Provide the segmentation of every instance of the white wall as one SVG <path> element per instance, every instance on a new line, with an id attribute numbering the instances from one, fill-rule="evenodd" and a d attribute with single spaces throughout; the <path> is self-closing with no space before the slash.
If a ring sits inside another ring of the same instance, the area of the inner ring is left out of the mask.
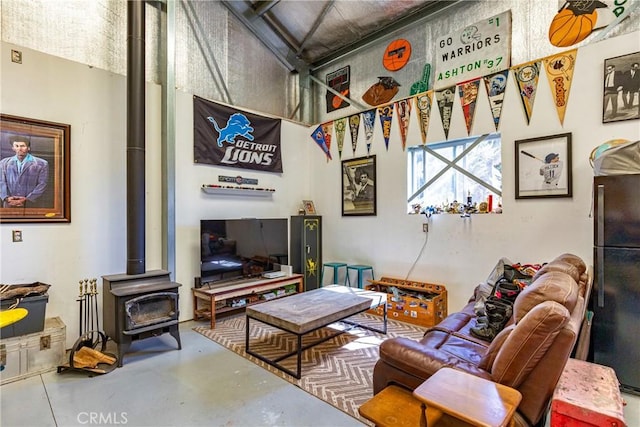
<path id="1" fill-rule="evenodd" d="M 380 125 L 377 117 L 371 154 L 377 155 L 377 217 L 341 217 L 341 165 L 334 136 L 332 146 L 333 161 L 327 163 L 321 149 L 311 150 L 311 190 L 318 212 L 324 216 L 324 260 L 372 264 L 377 277 L 383 275 L 444 284 L 449 292 L 449 312 L 460 309 L 471 295 L 474 286 L 486 278 L 499 258 L 504 256 L 515 262 L 530 263 L 545 262 L 564 252 L 575 253 L 590 263 L 592 259 L 592 221 L 590 217 L 592 170 L 587 159 L 594 146 L 615 138 L 640 139 L 640 122 L 636 120 L 602 124 L 602 96 L 604 59 L 640 51 L 640 33 L 636 32 L 579 48 L 564 124 L 560 124 L 545 74 L 540 80 L 531 123 L 527 125 L 514 80 L 509 77 L 500 127 L 503 145 L 503 197 L 504 213 L 500 215 L 474 215 L 469 219 L 463 219 L 458 215 L 437 215 L 432 217 L 428 235 L 422 232 L 423 215 L 406 215 L 407 197 L 406 154 L 402 149 L 398 127 L 394 121 L 388 152 L 385 148 Z M 514 200 L 514 140 L 551 135 L 572 132 L 573 168 L 573 198 Z M 495 131 L 485 91 L 480 89 L 472 136 Z M 460 103 L 456 97 L 449 140 L 467 136 Z M 427 138 L 429 142 L 445 140 L 438 109 L 433 107 Z M 352 155 L 350 135 L 346 135 L 343 159 L 366 155 L 366 146 L 361 128 L 357 152 Z M 410 124 L 410 134 L 407 145 L 418 145 L 421 141 L 414 108 Z"/>

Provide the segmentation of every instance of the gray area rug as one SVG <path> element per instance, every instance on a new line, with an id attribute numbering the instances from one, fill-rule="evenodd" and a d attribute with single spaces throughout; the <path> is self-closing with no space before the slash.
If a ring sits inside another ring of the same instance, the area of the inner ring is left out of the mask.
<path id="1" fill-rule="evenodd" d="M 245 318 L 244 313 L 216 320 L 215 330 L 204 326 L 194 327 L 195 331 L 233 351 L 324 401 L 354 417 L 366 424 L 372 424 L 359 416 L 358 407 L 372 397 L 372 382 L 373 368 L 378 359 L 379 344 L 386 339 L 397 336 L 418 339 L 423 335 L 425 328 L 400 322 L 388 320 L 388 335 L 381 334 L 357 327 L 304 351 L 302 359 L 302 376 L 299 380 L 245 353 Z M 256 321 L 251 321 L 250 325 L 251 349 L 259 354 L 272 358 L 292 351 L 295 347 L 295 336 L 281 331 Z M 303 340 L 303 344 L 351 327 L 340 322 L 306 335 Z M 381 327 L 381 317 L 366 313 L 349 318 L 363 324 L 370 324 L 376 327 Z M 295 372 L 296 357 L 292 356 L 280 363 Z"/>

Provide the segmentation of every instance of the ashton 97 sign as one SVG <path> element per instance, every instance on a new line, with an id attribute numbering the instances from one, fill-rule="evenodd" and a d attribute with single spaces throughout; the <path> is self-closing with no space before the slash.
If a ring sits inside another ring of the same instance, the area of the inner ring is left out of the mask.
<path id="1" fill-rule="evenodd" d="M 438 90 L 465 81 L 474 79 L 508 69 L 510 65 L 511 29 L 511 12 L 507 11 L 483 21 L 469 26 L 452 34 L 439 38 L 436 43 L 436 61 L 434 89 Z"/>

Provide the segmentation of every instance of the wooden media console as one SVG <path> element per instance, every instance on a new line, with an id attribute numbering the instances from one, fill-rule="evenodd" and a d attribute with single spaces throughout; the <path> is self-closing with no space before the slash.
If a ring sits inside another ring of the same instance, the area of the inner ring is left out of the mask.
<path id="1" fill-rule="evenodd" d="M 444 319 L 448 314 L 448 300 L 445 285 L 387 277 L 383 277 L 379 280 L 369 280 L 370 284 L 364 288 L 368 290 L 387 293 L 387 311 L 389 318 L 426 327 L 434 326 Z M 369 311 L 375 314 L 382 315 L 382 307 Z"/>
<path id="2" fill-rule="evenodd" d="M 227 282 L 219 282 L 212 286 L 206 285 L 199 288 L 192 288 L 193 298 L 193 316 L 195 320 L 211 318 L 211 329 L 215 329 L 215 314 L 239 309 L 254 304 L 303 292 L 304 288 L 304 276 L 300 274 L 291 275 L 270 279 L 265 278 L 253 279 L 231 280 Z"/>

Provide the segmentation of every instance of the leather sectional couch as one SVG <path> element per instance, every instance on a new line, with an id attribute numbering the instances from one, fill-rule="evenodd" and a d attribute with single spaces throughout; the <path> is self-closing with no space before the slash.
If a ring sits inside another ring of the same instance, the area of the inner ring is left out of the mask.
<path id="1" fill-rule="evenodd" d="M 374 394 L 393 384 L 413 390 L 443 366 L 453 368 L 518 389 L 523 397 L 514 418 L 515 426 L 531 426 L 544 423 L 551 397 L 565 365 L 576 343 L 584 318 L 592 282 L 592 277 L 583 260 L 573 254 L 563 254 L 542 267 L 535 275 L 530 285 L 520 292 L 515 301 L 511 321 L 490 343 L 474 337 L 470 332 L 470 328 L 476 326 L 475 301 L 473 296 L 462 310 L 451 314 L 436 326 L 428 329 L 420 341 L 399 337 L 386 340 L 380 345 L 380 357 L 374 368 L 373 380 Z"/>

